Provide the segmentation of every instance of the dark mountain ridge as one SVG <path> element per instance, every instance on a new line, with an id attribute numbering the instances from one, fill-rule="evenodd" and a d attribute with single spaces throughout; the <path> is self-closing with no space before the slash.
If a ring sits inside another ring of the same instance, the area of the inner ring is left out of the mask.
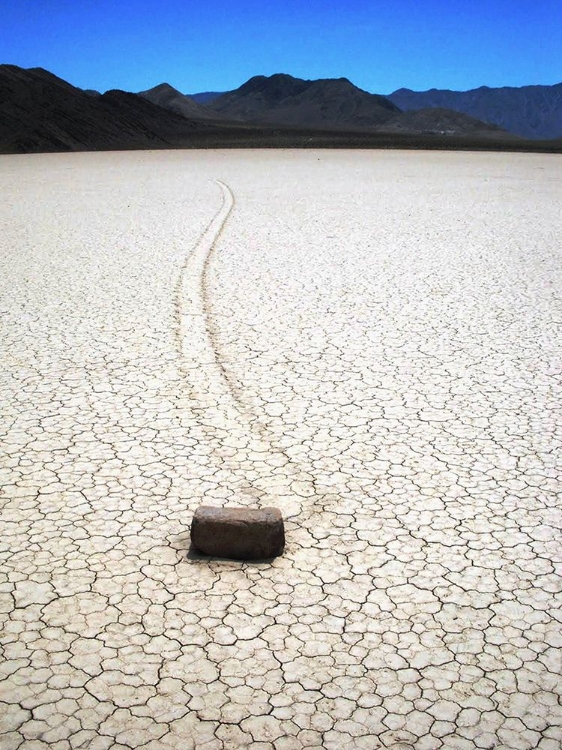
<path id="1" fill-rule="evenodd" d="M 183 94 L 166 82 L 145 91 L 139 92 L 139 95 L 153 103 L 171 110 L 188 118 L 207 119 L 217 119 L 219 115 L 207 107 L 196 102 L 188 96 Z"/>
<path id="2" fill-rule="evenodd" d="M 156 105 L 136 95 L 120 91 L 110 91 L 98 96 L 92 96 L 41 68 L 24 69 L 9 65 L 0 65 L 0 151 L 11 152 L 83 150 L 121 148 L 141 148 L 160 147 L 177 142 L 179 136 L 202 126 L 200 121 L 191 120 Z"/>
<path id="3" fill-rule="evenodd" d="M 310 80 L 299 79 L 286 74 L 275 74 L 271 76 L 255 76 L 235 90 L 222 95 L 209 103 L 208 107 L 223 116 L 249 122 L 321 127 L 326 125 L 370 127 L 382 124 L 400 109 L 385 97 L 368 93 L 354 86 L 347 78 Z"/>
<path id="4" fill-rule="evenodd" d="M 457 91 L 434 89 L 418 92 L 403 88 L 391 93 L 388 98 L 404 111 L 443 107 L 467 114 L 473 117 L 498 126 L 524 138 L 543 139 L 562 137 L 562 83 L 551 86 L 534 86 L 493 88 L 484 86 L 466 91 Z"/>
<path id="5" fill-rule="evenodd" d="M 216 99 L 220 96 L 228 92 L 199 92 L 201 93 L 189 94 L 185 94 L 194 101 L 200 104 L 207 104 Z"/>

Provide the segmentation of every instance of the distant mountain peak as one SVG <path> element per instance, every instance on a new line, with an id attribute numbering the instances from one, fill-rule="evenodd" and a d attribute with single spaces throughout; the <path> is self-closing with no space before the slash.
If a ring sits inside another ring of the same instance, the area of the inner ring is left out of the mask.
<path id="1" fill-rule="evenodd" d="M 399 111 L 398 107 L 385 97 L 369 93 L 358 88 L 345 77 L 310 80 L 301 79 L 284 73 L 278 73 L 268 76 L 259 75 L 251 78 L 234 91 L 228 92 L 210 102 L 209 107 L 226 117 L 253 122 L 293 125 L 309 127 L 368 127 L 378 125 Z"/>
<path id="2" fill-rule="evenodd" d="M 152 88 L 145 91 L 139 92 L 140 96 L 160 106 L 189 118 L 204 119 L 217 119 L 217 114 L 213 112 L 203 105 L 196 102 L 188 96 L 183 94 L 168 83 L 164 82 Z"/>
<path id="3" fill-rule="evenodd" d="M 268 102 L 275 100 L 279 100 L 287 96 L 295 94 L 305 89 L 308 82 L 283 73 L 279 73 L 269 76 L 258 75 L 251 78 L 239 87 L 236 91 L 241 95 L 246 95 L 254 92 L 258 92 L 265 96 Z M 233 95 L 236 92 L 228 92 Z"/>
<path id="4" fill-rule="evenodd" d="M 179 91 L 172 86 L 167 82 L 163 82 L 150 89 L 146 91 L 166 91 L 180 93 Z M 146 93 L 145 91 L 143 92 L 139 92 L 139 94 Z"/>

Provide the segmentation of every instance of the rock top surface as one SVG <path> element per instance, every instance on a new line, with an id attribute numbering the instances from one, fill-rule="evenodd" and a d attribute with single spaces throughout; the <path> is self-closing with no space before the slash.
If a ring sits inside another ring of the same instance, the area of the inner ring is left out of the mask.
<path id="1" fill-rule="evenodd" d="M 201 553 L 217 557 L 225 557 L 237 559 L 266 559 L 281 555 L 284 549 L 285 540 L 283 519 L 280 510 L 274 507 L 259 509 L 250 509 L 243 507 L 223 507 L 201 506 L 195 512 L 191 527 L 191 540 L 194 547 Z"/>

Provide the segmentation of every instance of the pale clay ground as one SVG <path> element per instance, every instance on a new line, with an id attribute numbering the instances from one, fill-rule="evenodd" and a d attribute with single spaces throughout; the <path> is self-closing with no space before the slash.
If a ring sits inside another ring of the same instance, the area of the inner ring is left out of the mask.
<path id="1" fill-rule="evenodd" d="M 0 157 L 2 379 L 0 589 L 1 634 L 0 743 L 2 750 L 141 748 L 148 750 L 297 750 L 301 748 L 463 750 L 475 748 L 560 750 L 562 744 L 560 466 L 561 447 L 560 324 L 562 165 L 560 156 L 394 152 L 175 152 Z M 188 557 L 190 518 L 199 503 L 279 506 L 287 518 L 287 552 L 273 562 L 247 564 Z"/>

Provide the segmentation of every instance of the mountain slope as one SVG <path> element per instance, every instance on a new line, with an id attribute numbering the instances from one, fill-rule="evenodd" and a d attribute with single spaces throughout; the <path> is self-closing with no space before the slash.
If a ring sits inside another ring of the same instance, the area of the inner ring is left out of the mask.
<path id="1" fill-rule="evenodd" d="M 430 108 L 426 109 L 398 113 L 376 129 L 381 132 L 388 132 L 413 134 L 418 133 L 449 136 L 453 135 L 464 136 L 490 137 L 512 139 L 518 139 L 515 135 L 509 133 L 495 125 L 491 125 L 462 113 L 443 108 Z"/>
<path id="2" fill-rule="evenodd" d="M 464 113 L 489 123 L 494 124 L 523 137 L 537 139 L 548 139 L 562 137 L 562 83 L 552 86 L 536 86 L 492 88 L 482 87 L 464 92 L 433 89 L 421 92 L 417 92 L 406 89 L 400 89 L 390 94 L 388 98 L 404 111 L 417 110 L 427 108 L 443 107 Z"/>
<path id="3" fill-rule="evenodd" d="M 216 99 L 224 94 L 229 92 L 201 92 L 193 94 L 185 94 L 191 99 L 199 104 L 205 105 Z"/>
<path id="4" fill-rule="evenodd" d="M 189 118 L 200 119 L 217 119 L 217 113 L 202 105 L 197 103 L 167 83 L 163 83 L 146 91 L 139 92 L 139 95 L 155 104 L 175 112 Z"/>
<path id="5" fill-rule="evenodd" d="M 0 65 L 0 152 L 30 152 L 152 147 L 163 146 L 176 141 L 182 135 L 201 125 L 160 107 L 136 95 L 113 90 L 100 96 L 92 96 L 41 68 L 25 69 L 9 65 Z"/>
<path id="6" fill-rule="evenodd" d="M 400 110 L 385 97 L 367 93 L 355 86 L 345 78 L 337 79 L 303 80 L 284 74 L 276 74 L 270 77 L 258 76 L 252 78 L 236 90 L 224 94 L 208 104 L 209 108 L 226 117 L 245 121 L 314 127 L 337 126 L 369 127 L 383 123 Z"/>

